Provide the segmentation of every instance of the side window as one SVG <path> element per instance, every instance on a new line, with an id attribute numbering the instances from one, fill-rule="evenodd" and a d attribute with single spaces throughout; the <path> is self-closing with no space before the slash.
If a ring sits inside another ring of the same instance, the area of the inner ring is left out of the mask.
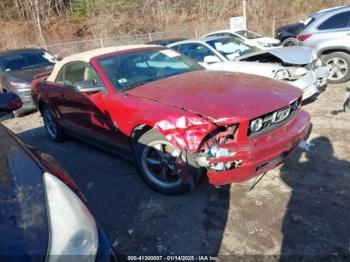
<path id="1" fill-rule="evenodd" d="M 65 68 L 62 68 L 59 73 L 55 81 L 56 82 L 60 84 L 64 84 L 64 74 Z"/>
<path id="2" fill-rule="evenodd" d="M 64 82 L 65 84 L 73 86 L 76 82 L 84 80 L 84 76 L 86 65 L 85 63 L 79 62 L 74 62 L 69 64 L 65 67 L 64 78 Z"/>
<path id="3" fill-rule="evenodd" d="M 350 12 L 344 12 L 335 15 L 329 18 L 318 27 L 319 30 L 338 29 L 343 28 L 345 28 L 349 26 L 350 15 Z"/>
<path id="4" fill-rule="evenodd" d="M 95 81 L 96 84 L 102 85 L 102 82 L 95 71 L 90 65 L 83 62 L 72 62 L 63 67 L 59 73 L 55 81 L 55 82 L 68 85 L 73 86 L 76 82 L 86 80 L 91 80 Z"/>
<path id="5" fill-rule="evenodd" d="M 88 64 L 88 65 L 85 66 L 84 75 L 83 81 L 84 80 L 89 80 L 94 81 L 95 85 L 99 86 L 103 86 L 103 84 L 100 78 L 96 72 L 92 67 L 92 66 Z"/>
<path id="6" fill-rule="evenodd" d="M 205 46 L 201 44 L 182 44 L 184 45 L 180 45 L 178 50 L 185 55 L 198 62 L 204 62 L 204 57 L 212 55 L 215 55 L 210 49 Z"/>

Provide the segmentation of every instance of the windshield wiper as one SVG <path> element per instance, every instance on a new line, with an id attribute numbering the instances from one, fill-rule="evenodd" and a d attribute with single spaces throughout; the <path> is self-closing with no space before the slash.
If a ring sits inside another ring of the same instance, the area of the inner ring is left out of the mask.
<path id="1" fill-rule="evenodd" d="M 132 89 L 145 84 L 149 83 L 156 80 L 153 79 L 151 80 L 150 80 L 139 82 L 133 85 L 127 87 L 123 89 L 122 87 L 122 91 L 124 91 Z"/>

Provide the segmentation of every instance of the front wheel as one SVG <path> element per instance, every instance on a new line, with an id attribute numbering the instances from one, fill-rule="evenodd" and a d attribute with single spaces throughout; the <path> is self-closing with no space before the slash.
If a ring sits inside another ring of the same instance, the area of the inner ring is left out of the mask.
<path id="1" fill-rule="evenodd" d="M 322 59 L 325 64 L 329 67 L 330 73 L 328 79 L 329 83 L 341 83 L 345 82 L 350 79 L 350 55 L 346 53 L 342 52 L 335 52 L 324 56 Z"/>
<path id="2" fill-rule="evenodd" d="M 163 136 L 153 129 L 141 136 L 139 140 L 134 145 L 134 151 L 140 175 L 148 185 L 159 192 L 170 195 L 176 195 L 188 192 L 194 184 L 198 183 L 202 174 L 202 170 L 194 160 L 194 156 L 190 153 L 183 153 L 177 149 Z"/>
<path id="3" fill-rule="evenodd" d="M 41 109 L 41 113 L 43 117 L 44 123 L 45 128 L 47 133 L 51 140 L 55 142 L 60 142 L 64 141 L 65 137 L 64 131 L 63 130 L 59 125 L 52 111 L 47 105 L 43 105 Z"/>

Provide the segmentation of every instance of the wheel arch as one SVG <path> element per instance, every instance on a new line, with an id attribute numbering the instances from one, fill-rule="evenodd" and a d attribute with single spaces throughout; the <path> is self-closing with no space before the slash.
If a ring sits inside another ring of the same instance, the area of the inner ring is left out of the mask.
<path id="1" fill-rule="evenodd" d="M 154 128 L 148 124 L 142 123 L 144 124 L 139 124 L 133 127 L 130 137 L 131 137 L 131 142 L 132 146 L 134 145 L 141 136 L 150 130 Z"/>
<path id="2" fill-rule="evenodd" d="M 343 47 L 334 47 L 330 48 L 325 48 L 318 51 L 318 55 L 320 56 L 324 56 L 335 52 L 342 52 L 346 53 L 350 55 L 350 49 Z"/>
<path id="3" fill-rule="evenodd" d="M 42 109 L 45 104 L 46 104 L 43 100 L 39 100 L 38 103 L 38 109 L 41 114 L 42 110 Z"/>

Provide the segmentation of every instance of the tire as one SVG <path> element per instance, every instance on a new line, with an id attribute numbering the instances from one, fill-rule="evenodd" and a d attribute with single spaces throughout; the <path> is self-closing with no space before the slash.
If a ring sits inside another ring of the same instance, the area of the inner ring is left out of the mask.
<path id="1" fill-rule="evenodd" d="M 55 142 L 62 142 L 64 141 L 66 137 L 65 136 L 64 131 L 61 126 L 60 127 L 52 111 L 47 105 L 43 105 L 40 110 L 43 118 L 46 131 L 50 139 Z"/>
<path id="2" fill-rule="evenodd" d="M 349 80 L 350 78 L 350 55 L 344 52 L 335 52 L 329 54 L 322 57 L 322 61 L 327 65 L 329 66 L 331 71 L 327 81 L 330 83 L 343 83 Z"/>
<path id="3" fill-rule="evenodd" d="M 163 136 L 153 129 L 151 129 L 145 133 L 134 143 L 133 147 L 139 173 L 143 180 L 153 189 L 161 193 L 169 195 L 177 195 L 189 192 L 200 180 L 203 171 L 194 160 L 193 154 L 189 153 L 180 154 L 180 151 L 175 149 L 169 141 Z M 184 161 L 186 165 L 181 165 L 183 171 L 184 167 L 190 175 L 187 183 L 182 180 L 179 175 L 175 174 L 179 169 L 176 166 L 175 161 L 181 159 Z"/>
<path id="4" fill-rule="evenodd" d="M 285 38 L 287 39 L 283 40 L 282 45 L 283 47 L 296 46 L 298 45 L 298 41 L 297 39 L 293 37 L 288 37 L 290 38 Z"/>

